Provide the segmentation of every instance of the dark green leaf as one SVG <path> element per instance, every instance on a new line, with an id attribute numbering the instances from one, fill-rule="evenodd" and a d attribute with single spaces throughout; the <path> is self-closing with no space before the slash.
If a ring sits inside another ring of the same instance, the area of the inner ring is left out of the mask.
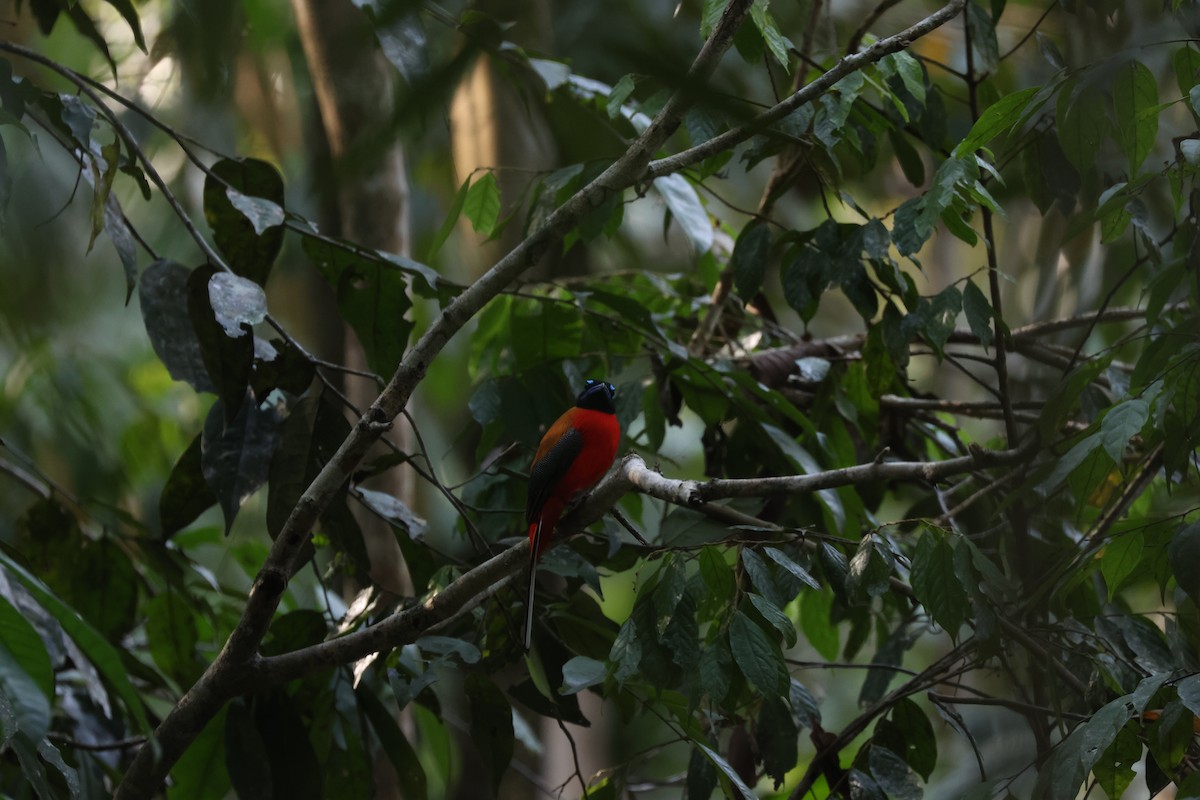
<path id="1" fill-rule="evenodd" d="M 380 742 L 383 751 L 387 756 L 395 769 L 404 800 L 428 800 L 428 780 L 424 769 L 412 745 L 401 729 L 396 719 L 383 705 L 374 693 L 361 683 L 354 691 L 359 707 L 363 711 Z"/>
<path id="2" fill-rule="evenodd" d="M 255 724 L 252 713 L 244 701 L 238 698 L 229 703 L 225 721 L 224 738 L 226 766 L 232 785 L 239 798 L 269 798 L 273 796 L 272 778 L 265 745 Z"/>
<path id="3" fill-rule="evenodd" d="M 864 538 L 849 565 L 847 591 L 853 597 L 878 597 L 889 591 L 891 570 L 887 561 L 880 552 L 875 538 L 869 536 Z"/>
<path id="4" fill-rule="evenodd" d="M 145 629 L 149 651 L 158 667 L 182 686 L 190 686 L 199 675 L 200 666 L 195 653 L 198 636 L 194 611 L 185 597 L 171 589 L 153 598 L 147 605 Z"/>
<path id="5" fill-rule="evenodd" d="M 1168 551 L 1168 555 L 1172 571 L 1180 588 L 1196 603 L 1200 606 L 1200 571 L 1195 566 L 1200 563 L 1200 522 L 1182 526 L 1171 540 Z"/>
<path id="6" fill-rule="evenodd" d="M 782 785 L 785 774 L 797 766 L 798 752 L 798 732 L 790 710 L 784 700 L 778 697 L 765 698 L 756 721 L 754 733 L 764 771 L 773 779 L 776 790 Z"/>
<path id="7" fill-rule="evenodd" d="M 820 589 L 820 585 L 811 574 L 785 553 L 778 549 L 771 547 L 764 547 L 763 551 L 765 555 L 785 569 L 803 583 L 814 589 Z"/>
<path id="8" fill-rule="evenodd" d="M 512 759 L 514 747 L 514 739 L 512 709 L 505 695 L 490 679 L 479 673 L 473 673 L 467 677 L 465 684 L 467 698 L 470 703 L 471 714 L 470 733 L 471 739 L 485 768 L 490 767 L 492 791 L 497 791 Z"/>
<path id="9" fill-rule="evenodd" d="M 788 690 L 788 676 L 781 649 L 764 631 L 744 614 L 737 611 L 730 622 L 729 633 L 730 646 L 734 659 L 742 673 L 752 685 L 761 691 L 770 695 L 784 695 Z"/>
<path id="10" fill-rule="evenodd" d="M 1137 775 L 1133 768 L 1141 761 L 1143 746 L 1136 730 L 1136 725 L 1126 724 L 1093 766 L 1092 770 L 1098 784 L 1110 798 L 1121 798 Z"/>
<path id="11" fill-rule="evenodd" d="M 912 645 L 918 636 L 909 630 L 902 623 L 887 639 L 872 658 L 871 663 L 879 667 L 869 670 L 858 699 L 860 706 L 868 706 L 878 701 L 885 693 L 896 674 L 895 670 L 886 668 L 900 666 L 903 655 Z"/>
<path id="12" fill-rule="evenodd" d="M 889 129 L 889 139 L 896 157 L 907 180 L 914 186 L 918 187 L 924 184 L 926 176 L 924 160 L 903 133 Z"/>
<path id="13" fill-rule="evenodd" d="M 904 749 L 897 751 L 911 767 L 927 781 L 937 764 L 938 750 L 937 741 L 933 727 L 924 711 L 909 698 L 902 698 L 893 706 L 890 719 L 902 733 Z"/>
<path id="14" fill-rule="evenodd" d="M 1185 45 L 1174 52 L 1172 61 L 1180 94 L 1187 96 L 1191 90 L 1200 80 L 1200 52 L 1190 45 Z"/>
<path id="15" fill-rule="evenodd" d="M 279 417 L 274 407 L 266 404 L 262 406 L 250 401 L 244 402 L 232 421 L 226 421 L 222 402 L 218 401 L 212 407 L 206 420 L 202 437 L 201 469 L 206 481 L 222 508 L 227 534 L 242 503 L 266 481 L 273 454 L 279 442 Z"/>
<path id="16" fill-rule="evenodd" d="M 341 313 L 354 330 L 366 353 L 369 369 L 382 376 L 391 376 L 403 355 L 413 323 L 405 316 L 413 304 L 407 294 L 405 277 L 398 269 L 360 256 L 335 245 L 307 237 L 303 244 L 305 251 L 335 292 Z"/>
<path id="17" fill-rule="evenodd" d="M 1123 461 L 1127 442 L 1134 436 L 1139 434 L 1149 415 L 1149 405 L 1145 399 L 1134 397 L 1126 400 L 1114 406 L 1106 413 L 1101 426 L 1101 444 L 1114 462 L 1119 464 Z"/>
<path id="18" fill-rule="evenodd" d="M 172 800 L 225 800 L 232 787 L 226 765 L 225 734 L 227 706 L 223 706 L 205 725 L 171 770 L 172 786 L 170 796 Z"/>
<path id="19" fill-rule="evenodd" d="M 869 752 L 869 761 L 871 773 L 878 785 L 894 800 L 920 800 L 923 795 L 920 779 L 904 760 L 887 748 L 872 746 Z"/>
<path id="20" fill-rule="evenodd" d="M 745 227 L 739 235 L 730 259 L 730 267 L 733 272 L 735 288 L 740 297 L 748 300 L 756 294 L 761 286 L 766 273 L 772 236 L 769 226 L 761 222 L 753 222 Z"/>
<path id="21" fill-rule="evenodd" d="M 264 285 L 283 243 L 284 185 L 281 175 L 273 165 L 258 159 L 223 159 L 215 163 L 205 181 L 203 196 L 205 217 L 213 233 L 214 240 L 236 273 L 260 285 Z"/>
<path id="22" fill-rule="evenodd" d="M 318 800 L 323 797 L 323 771 L 329 767 L 317 756 L 309 735 L 310 725 L 303 720 L 296 706 L 296 701 L 280 688 L 254 697 L 253 708 L 256 728 L 265 747 L 276 797 L 300 800 Z"/>
<path id="23" fill-rule="evenodd" d="M 999 48 L 993 19 L 982 5 L 972 2 L 967 2 L 965 10 L 971 45 L 975 51 L 975 69 L 978 74 L 986 74 L 994 70 L 999 60 Z"/>
<path id="24" fill-rule="evenodd" d="M 41 637 L 21 612 L 4 597 L 0 595 L 0 686 L 11 701 L 19 730 L 33 742 L 41 741 L 50 729 L 51 703 L 54 696 L 54 679 L 52 666 Z"/>
<path id="25" fill-rule="evenodd" d="M 188 382 L 197 392 L 216 392 L 216 387 L 206 368 L 199 343 L 189 317 L 188 308 L 188 286 L 190 270 L 175 262 L 160 259 L 145 269 L 139 288 L 139 297 L 144 323 L 153 348 L 173 379 Z"/>
<path id="26" fill-rule="evenodd" d="M 724 776 L 728 779 L 734 790 L 744 800 L 756 800 L 757 796 L 755 792 L 748 787 L 733 767 L 715 751 L 701 743 L 695 741 L 694 746 L 700 750 Z"/>
<path id="27" fill-rule="evenodd" d="M 968 281 L 962 293 L 962 305 L 969 327 L 985 348 L 989 346 L 993 340 L 994 333 L 992 324 L 993 316 L 993 311 L 989 302 L 980 288 L 972 281 Z"/>
<path id="28" fill-rule="evenodd" d="M 969 611 L 969 600 L 960 580 L 955 573 L 954 552 L 945 538 L 928 529 L 923 532 L 912 557 L 911 582 L 914 594 L 938 624 L 953 637 L 957 637 L 958 631 Z"/>
<path id="29" fill-rule="evenodd" d="M 1140 530 L 1134 530 L 1115 537 L 1105 546 L 1100 562 L 1101 571 L 1107 587 L 1110 600 L 1120 588 L 1125 579 L 1136 569 L 1142 557 L 1145 538 Z"/>
<path id="30" fill-rule="evenodd" d="M 1099 145 L 1108 129 L 1108 123 L 1102 98 L 1098 92 L 1090 88 L 1077 91 L 1065 88 L 1060 92 L 1057 110 L 1057 125 L 1056 130 L 1063 152 L 1071 163 L 1082 175 L 1094 169 Z"/>
<path id="31" fill-rule="evenodd" d="M 1130 61 L 1117 74 L 1113 81 L 1112 96 L 1117 126 L 1117 141 L 1129 164 L 1130 175 L 1135 175 L 1153 147 L 1158 129 L 1158 114 L 1152 110 L 1158 102 L 1157 82 L 1152 72 L 1139 61 Z"/>
<path id="32" fill-rule="evenodd" d="M 717 777 L 715 765 L 698 749 L 692 749 L 690 756 L 685 786 L 687 800 L 709 800 L 717 784 Z"/>
<path id="33" fill-rule="evenodd" d="M 753 606 L 762 616 L 764 620 L 778 631 L 783 637 L 785 647 L 790 648 L 796 644 L 797 636 L 794 625 L 784 612 L 762 596 L 755 593 L 749 593 L 747 596 Z"/>
<path id="34" fill-rule="evenodd" d="M 698 667 L 701 688 L 714 704 L 721 704 L 729 693 L 732 682 L 733 659 L 729 644 L 725 637 L 720 637 L 713 643 L 702 650 Z"/>

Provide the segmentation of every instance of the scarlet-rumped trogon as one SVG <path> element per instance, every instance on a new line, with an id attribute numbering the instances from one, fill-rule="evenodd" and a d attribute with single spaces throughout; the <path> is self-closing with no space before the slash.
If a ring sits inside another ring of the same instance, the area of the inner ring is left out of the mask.
<path id="1" fill-rule="evenodd" d="M 561 415 L 543 436 L 531 466 L 526 513 L 531 549 L 524 645 L 527 651 L 531 644 L 535 586 L 534 580 L 537 561 L 550 544 L 557 523 L 565 507 L 573 497 L 595 485 L 608 470 L 615 458 L 620 434 L 614 403 L 616 389 L 611 383 L 588 379 L 573 408 Z"/>

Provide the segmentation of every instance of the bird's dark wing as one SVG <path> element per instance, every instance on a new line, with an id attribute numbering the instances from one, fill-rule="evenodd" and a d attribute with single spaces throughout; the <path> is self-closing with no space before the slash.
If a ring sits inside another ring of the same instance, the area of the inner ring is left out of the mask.
<path id="1" fill-rule="evenodd" d="M 557 483 L 562 479 L 578 456 L 583 447 L 583 435 L 577 430 L 568 427 L 541 455 L 533 464 L 531 468 L 526 509 L 526 524 L 531 524 L 538 519 L 542 509 Z"/>

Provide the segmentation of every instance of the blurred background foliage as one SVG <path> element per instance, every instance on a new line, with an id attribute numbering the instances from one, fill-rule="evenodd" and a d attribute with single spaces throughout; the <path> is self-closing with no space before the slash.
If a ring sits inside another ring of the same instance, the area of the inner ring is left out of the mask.
<path id="1" fill-rule="evenodd" d="M 620 507 L 659 549 L 632 549 L 616 521 L 546 557 L 556 576 L 534 658 L 522 661 L 515 645 L 522 592 L 498 595 L 451 632 L 364 664 L 327 671 L 230 703 L 173 770 L 170 797 L 519 797 L 552 795 L 578 771 L 590 797 L 707 797 L 711 792 L 863 797 L 1074 796 L 1087 780 L 1111 796 L 1195 783 L 1196 644 L 1195 317 L 1197 18 L 1194 4 L 998 2 L 968 3 L 965 14 L 736 147 L 716 152 L 679 175 L 612 196 L 435 359 L 390 447 L 378 446 L 320 523 L 311 567 L 296 574 L 262 652 L 282 654 L 359 626 L 449 583 L 488 548 L 520 538 L 526 465 L 541 434 L 589 376 L 616 382 L 623 443 L 673 478 L 747 478 L 815 472 L 888 458 L 923 462 L 1026 445 L 1026 466 L 965 472 L 950 484 L 880 480 L 803 495 L 729 501 L 724 518 L 630 494 Z M 9 47 L 0 61 L 0 534 L 2 787 L 7 796 L 106 796 L 132 750 L 214 657 L 238 619 L 247 589 L 290 508 L 416 335 L 468 284 L 620 154 L 676 87 L 724 2 L 343 3 L 12 0 L 0 17 Z M 807 3 L 762 2 L 665 151 L 677 152 L 745 122 L 862 45 L 932 13 L 934 3 Z M 55 63 L 100 85 L 120 131 Z M 226 282 L 178 214 L 182 212 L 238 274 Z M 146 152 L 164 187 L 135 158 L 132 139 Z M 998 378 L 996 336 L 1011 335 Z"/>

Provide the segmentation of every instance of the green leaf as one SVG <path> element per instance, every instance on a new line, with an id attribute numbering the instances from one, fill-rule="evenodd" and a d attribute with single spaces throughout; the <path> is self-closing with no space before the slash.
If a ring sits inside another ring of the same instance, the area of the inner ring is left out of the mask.
<path id="1" fill-rule="evenodd" d="M 915 595 L 937 623 L 953 637 L 957 637 L 957 633 L 969 611 L 969 599 L 955 570 L 953 549 L 946 540 L 931 529 L 926 529 L 922 534 L 912 558 L 911 571 L 911 584 Z"/>
<path id="2" fill-rule="evenodd" d="M 498 184 L 493 173 L 489 171 L 471 183 L 463 202 L 462 211 L 471 222 L 475 231 L 487 238 L 495 233 L 499 219 L 500 207 L 500 193 Z"/>
<path id="3" fill-rule="evenodd" d="M 426 260 L 432 263 L 442 246 L 453 230 L 462 212 L 471 183 L 469 177 L 457 191 L 441 227 L 437 231 L 429 248 Z"/>
<path id="4" fill-rule="evenodd" d="M 1144 547 L 1144 533 L 1138 529 L 1117 535 L 1106 544 L 1100 562 L 1101 571 L 1108 589 L 1108 596 L 1110 600 L 1114 597 L 1123 582 L 1136 568 L 1141 560 Z"/>
<path id="5" fill-rule="evenodd" d="M 995 69 L 999 61 L 999 50 L 993 18 L 983 6 L 975 2 L 967 2 L 965 10 L 971 45 L 975 51 L 975 69 L 978 74 L 987 74 Z"/>
<path id="6" fill-rule="evenodd" d="M 733 657 L 728 641 L 725 637 L 719 637 L 714 643 L 703 649 L 697 668 L 702 688 L 714 704 L 720 705 L 728 695 L 732 682 Z"/>
<path id="7" fill-rule="evenodd" d="M 969 326 L 972 332 L 980 339 L 980 343 L 986 348 L 992 343 L 994 334 L 992 325 L 993 311 L 989 302 L 979 287 L 972 280 L 967 282 L 962 294 L 962 306 Z"/>
<path id="8" fill-rule="evenodd" d="M 914 186 L 918 187 L 924 184 L 926 178 L 925 165 L 921 156 L 909 141 L 904 133 L 894 130 L 889 130 L 888 135 L 895 155 L 907 180 Z"/>
<path id="9" fill-rule="evenodd" d="M 714 239 L 714 225 L 699 195 L 689 182 L 683 175 L 674 174 L 656 178 L 652 183 L 653 189 L 660 194 L 674 219 L 691 241 L 696 255 L 702 255 L 711 249 Z"/>
<path id="10" fill-rule="evenodd" d="M 1137 723 L 1127 723 L 1092 767 L 1092 771 L 1101 789 L 1111 798 L 1121 798 L 1138 774 L 1133 769 L 1142 759 L 1142 744 L 1137 732 Z"/>
<path id="11" fill-rule="evenodd" d="M 1200 563 L 1200 522 L 1183 525 L 1172 538 L 1168 548 L 1168 557 L 1171 569 L 1179 586 L 1196 604 L 1200 606 L 1200 571 L 1195 566 Z"/>
<path id="12" fill-rule="evenodd" d="M 756 610 L 761 614 L 765 621 L 777 630 L 783 637 L 785 647 L 790 648 L 796 644 L 797 636 L 794 625 L 783 611 L 761 595 L 750 592 L 747 596 Z"/>
<path id="13" fill-rule="evenodd" d="M 739 235 L 730 258 L 730 267 L 733 273 L 735 287 L 739 296 L 747 300 L 751 299 L 759 290 L 765 277 L 772 240 L 772 234 L 767 223 L 755 221 L 746 226 Z"/>
<path id="14" fill-rule="evenodd" d="M 889 579 L 891 574 L 890 566 L 884 556 L 880 553 L 875 536 L 866 536 L 860 543 L 854 557 L 850 560 L 847 585 L 847 591 L 853 597 L 880 597 L 890 589 Z"/>
<path id="15" fill-rule="evenodd" d="M 1040 484 L 1040 488 L 1048 491 L 1057 487 L 1060 482 L 1066 478 L 1094 451 L 1101 446 L 1101 431 L 1095 431 L 1077 442 L 1067 453 L 1060 458 L 1049 476 Z"/>
<path id="16" fill-rule="evenodd" d="M 307 237 L 303 243 L 305 252 L 335 292 L 339 309 L 356 334 L 366 353 L 369 369 L 385 378 L 393 373 L 404 353 L 413 324 L 407 315 L 413 304 L 408 294 L 406 276 L 399 270 L 376 259 L 368 259 L 336 245 Z"/>
<path id="17" fill-rule="evenodd" d="M 562 666 L 563 684 L 560 690 L 560 694 L 575 694 L 585 689 L 603 682 L 607 673 L 607 667 L 605 663 L 585 656 L 575 656 Z"/>
<path id="18" fill-rule="evenodd" d="M 226 766 L 232 787 L 239 798 L 259 797 L 264 798 L 272 797 L 274 793 L 271 773 L 264 742 L 255 724 L 252 712 L 243 698 L 235 698 L 227 707 L 224 735 Z"/>
<path id="19" fill-rule="evenodd" d="M 196 613 L 185 598 L 176 591 L 168 590 L 155 597 L 147 604 L 145 628 L 148 648 L 155 662 L 163 672 L 174 679 L 182 686 L 190 686 L 199 675 L 201 668 L 195 653 L 198 637 L 195 617 Z"/>
<path id="20" fill-rule="evenodd" d="M 788 676 L 782 653 L 778 645 L 770 639 L 764 631 L 742 612 L 736 612 L 730 622 L 729 633 L 730 646 L 735 662 L 751 684 L 762 692 L 775 695 L 782 695 L 788 691 Z"/>
<path id="21" fill-rule="evenodd" d="M 272 457 L 279 440 L 279 416 L 273 406 L 265 404 L 261 406 L 251 401 L 244 402 L 235 417 L 230 421 L 226 420 L 222 402 L 218 400 L 211 408 L 205 423 L 202 439 L 201 468 L 206 481 L 220 504 L 224 515 L 226 533 L 228 533 L 241 506 L 267 479 Z"/>
<path id="22" fill-rule="evenodd" d="M 1184 45 L 1173 53 L 1172 62 L 1180 93 L 1185 96 L 1189 95 L 1192 88 L 1200 82 L 1200 51 L 1190 45 Z"/>
<path id="23" fill-rule="evenodd" d="M 199 341 L 189 317 L 188 300 L 189 269 L 175 262 L 159 259 L 145 269 L 139 286 L 139 302 L 145 327 L 152 346 L 173 379 L 188 382 L 197 392 L 216 392 L 216 387 L 206 368 Z"/>
<path id="24" fill-rule="evenodd" d="M 745 784 L 736 770 L 715 751 L 698 741 L 693 744 L 699 749 L 730 783 L 735 791 L 741 796 L 742 800 L 757 800 L 757 794 Z"/>
<path id="25" fill-rule="evenodd" d="M 1158 129 L 1158 114 L 1152 111 L 1158 103 L 1157 82 L 1152 72 L 1139 61 L 1131 61 L 1117 73 L 1112 87 L 1114 108 L 1117 124 L 1117 141 L 1129 163 L 1130 176 L 1135 175 L 1153 147 Z"/>
<path id="26" fill-rule="evenodd" d="M 51 703 L 54 697 L 54 675 L 49 656 L 39 634 L 21 612 L 0 594 L 0 686 L 11 701 L 19 730 L 33 742 L 41 741 L 49 731 L 51 718 Z"/>
<path id="27" fill-rule="evenodd" d="M 620 78 L 610 91 L 606 105 L 606 111 L 609 119 L 616 119 L 621 112 L 621 107 L 632 93 L 635 87 L 635 75 L 627 74 Z"/>
<path id="28" fill-rule="evenodd" d="M 124 19 L 129 26 L 133 35 L 135 43 L 144 53 L 148 52 L 137 12 L 131 0 L 106 0 Z"/>
<path id="29" fill-rule="evenodd" d="M 213 232 L 214 241 L 236 273 L 264 287 L 273 264 L 282 247 L 284 232 L 282 225 L 284 212 L 284 182 L 278 170 L 268 162 L 257 159 L 223 159 L 213 164 L 205 180 L 203 194 L 205 218 Z"/>
<path id="30" fill-rule="evenodd" d="M 1115 463 L 1119 464 L 1123 461 L 1127 443 L 1134 436 L 1140 433 L 1149 415 L 1149 405 L 1145 399 L 1135 397 L 1124 401 L 1109 409 L 1102 421 L 1100 432 L 1102 446 Z"/>
<path id="31" fill-rule="evenodd" d="M 1004 96 L 985 110 L 974 124 L 967 135 L 954 150 L 953 157 L 958 159 L 973 155 L 975 151 L 987 145 L 998 135 L 1018 122 L 1032 99 L 1039 91 L 1040 87 L 1034 86 Z"/>
<path id="32" fill-rule="evenodd" d="M 491 786 L 493 792 L 497 792 L 503 778 L 509 769 L 514 749 L 514 737 L 512 709 L 505 695 L 491 679 L 478 672 L 469 675 L 464 683 L 471 710 L 470 736 L 485 770 L 490 766 Z"/>
<path id="33" fill-rule="evenodd" d="M 773 779 L 776 791 L 782 785 L 785 775 L 797 766 L 798 752 L 798 730 L 790 710 L 783 699 L 776 697 L 769 697 L 764 700 L 755 724 L 754 735 L 764 772 Z"/>
<path id="34" fill-rule="evenodd" d="M 1088 88 L 1077 91 L 1067 87 L 1060 92 L 1057 109 L 1057 133 L 1063 152 L 1074 167 L 1083 175 L 1095 170 L 1096 158 L 1100 143 L 1108 129 L 1108 121 L 1102 97 L 1098 91 Z"/>
<path id="35" fill-rule="evenodd" d="M 751 19 L 762 37 L 768 50 L 775 59 L 786 71 L 790 71 L 789 49 L 792 45 L 781 33 L 776 23 L 768 8 L 770 0 L 756 0 L 751 7 Z"/>
<path id="36" fill-rule="evenodd" d="M 814 589 L 820 589 L 820 585 L 814 577 L 799 564 L 779 549 L 769 546 L 762 549 L 765 555 L 785 569 L 803 583 Z"/>
<path id="37" fill-rule="evenodd" d="M 894 751 L 903 756 L 911 767 L 927 781 L 937 764 L 938 748 L 935 732 L 925 712 L 911 698 L 902 698 L 894 705 L 889 719 L 903 735 L 903 749 Z"/>
<path id="38" fill-rule="evenodd" d="M 833 600 L 832 592 L 808 592 L 802 596 L 800 610 L 800 623 L 806 639 L 821 656 L 829 661 L 836 661 L 840 647 L 839 627 L 831 620 L 830 613 Z"/>
<path id="39" fill-rule="evenodd" d="M 150 728 L 140 696 L 129 680 L 128 673 L 117 650 L 104 639 L 95 629 L 48 589 L 39 579 L 28 572 L 5 552 L 0 551 L 0 564 L 29 591 L 41 606 L 47 610 L 116 692 L 134 719 L 139 730 L 146 734 L 150 733 Z"/>

